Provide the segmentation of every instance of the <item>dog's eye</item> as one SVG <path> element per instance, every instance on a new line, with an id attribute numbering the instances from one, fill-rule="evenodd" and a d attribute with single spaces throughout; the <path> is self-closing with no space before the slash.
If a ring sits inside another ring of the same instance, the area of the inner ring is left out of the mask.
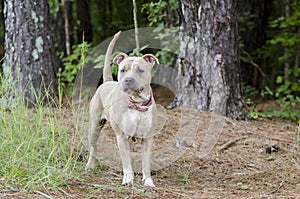
<path id="1" fill-rule="evenodd" d="M 137 73 L 138 72 L 139 73 L 143 73 L 144 71 L 145 70 L 138 69 Z"/>
<path id="2" fill-rule="evenodd" d="M 121 69 L 120 72 L 123 73 L 125 72 L 125 69 Z"/>

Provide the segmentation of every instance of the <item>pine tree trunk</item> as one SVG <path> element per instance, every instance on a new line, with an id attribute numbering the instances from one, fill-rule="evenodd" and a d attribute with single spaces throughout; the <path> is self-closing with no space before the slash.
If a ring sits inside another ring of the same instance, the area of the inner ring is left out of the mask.
<path id="1" fill-rule="evenodd" d="M 48 102 L 52 99 L 56 99 L 57 93 L 56 79 L 55 78 L 56 73 L 54 48 L 51 40 L 49 28 L 50 18 L 48 0 L 29 0 L 25 2 L 22 0 L 4 0 L 4 7 L 5 29 L 5 56 L 3 66 L 4 74 L 7 80 L 7 88 L 11 84 L 13 91 L 10 91 L 10 98 L 12 99 L 20 96 L 28 105 L 32 105 L 38 102 Z"/>
<path id="2" fill-rule="evenodd" d="M 178 90 L 176 94 L 177 102 L 179 106 L 214 112 L 233 118 L 244 119 L 247 114 L 242 100 L 241 91 L 241 85 L 240 68 L 238 48 L 238 33 L 236 9 L 236 4 L 231 0 L 220 0 L 216 1 L 206 0 L 201 1 L 195 0 L 180 0 L 180 19 L 181 23 L 180 32 L 179 72 L 183 77 L 183 81 L 178 81 Z"/>

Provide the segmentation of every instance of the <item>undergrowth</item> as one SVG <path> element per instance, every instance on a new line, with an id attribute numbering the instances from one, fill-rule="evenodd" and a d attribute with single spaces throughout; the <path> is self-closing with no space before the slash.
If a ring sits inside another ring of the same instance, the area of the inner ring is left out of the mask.
<path id="1" fill-rule="evenodd" d="M 89 60 L 85 60 L 88 58 L 88 53 L 92 51 L 93 47 L 91 43 L 88 43 L 84 41 L 80 44 L 72 46 L 72 53 L 70 56 L 64 57 L 63 53 L 60 54 L 60 57 L 63 63 L 64 67 L 65 68 L 60 68 L 58 73 L 57 75 L 59 80 L 58 82 L 59 86 L 62 90 L 63 93 L 70 96 L 72 93 L 75 80 L 77 75 L 79 71 Z"/>
<path id="2" fill-rule="evenodd" d="M 83 171 L 84 162 L 77 161 L 82 151 L 82 147 L 78 134 L 78 119 L 73 118 L 72 113 L 68 113 L 65 109 L 58 106 L 41 106 L 37 104 L 35 108 L 29 108 L 20 100 L 16 99 L 12 102 L 2 104 L 5 100 L 10 99 L 6 95 L 8 88 L 4 78 L 0 75 L 0 133 L 0 154 L 1 158 L 0 163 L 0 189 L 5 190 L 20 190 L 24 189 L 30 192 L 41 192 L 37 190 L 55 190 L 64 185 L 72 178 L 77 178 L 81 175 Z"/>
<path id="3" fill-rule="evenodd" d="M 255 106 L 249 111 L 249 117 L 252 119 L 256 119 L 260 117 L 266 117 L 270 118 L 272 117 L 286 119 L 291 121 L 296 122 L 300 120 L 300 99 L 299 95 L 300 91 L 300 69 L 290 73 L 292 79 L 288 81 L 284 81 L 282 76 L 278 76 L 276 82 L 278 86 L 273 90 L 266 86 L 263 90 L 259 93 L 256 89 L 249 86 L 243 86 L 244 90 L 244 94 L 246 99 L 246 103 L 250 106 L 254 104 L 253 99 L 259 97 L 263 99 L 267 99 L 275 101 L 278 107 L 269 106 L 267 110 L 262 111 L 258 110 Z"/>

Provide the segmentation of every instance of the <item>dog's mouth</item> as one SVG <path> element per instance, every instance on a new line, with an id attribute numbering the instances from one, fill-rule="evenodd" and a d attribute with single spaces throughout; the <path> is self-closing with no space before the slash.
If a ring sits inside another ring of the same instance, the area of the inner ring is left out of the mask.
<path id="1" fill-rule="evenodd" d="M 143 86 L 138 87 L 130 85 L 129 86 L 127 85 L 123 85 L 123 91 L 127 93 L 140 93 L 144 91 L 145 89 L 145 87 Z"/>
<path id="2" fill-rule="evenodd" d="M 138 80 L 132 77 L 128 76 L 129 77 L 123 77 L 125 78 L 121 81 L 121 85 L 123 92 L 126 92 L 128 94 L 136 94 L 144 92 L 148 86 L 148 84 L 142 81 L 138 81 Z"/>

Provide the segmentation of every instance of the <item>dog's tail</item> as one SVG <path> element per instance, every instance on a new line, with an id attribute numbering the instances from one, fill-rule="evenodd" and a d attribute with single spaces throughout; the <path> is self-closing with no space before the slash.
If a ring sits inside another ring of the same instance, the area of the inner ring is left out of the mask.
<path id="1" fill-rule="evenodd" d="M 107 50 L 105 57 L 103 73 L 103 82 L 112 81 L 113 81 L 113 79 L 111 69 L 110 62 L 113 49 L 115 44 L 121 33 L 121 31 L 119 31 L 119 32 L 115 34 L 108 47 Z"/>

